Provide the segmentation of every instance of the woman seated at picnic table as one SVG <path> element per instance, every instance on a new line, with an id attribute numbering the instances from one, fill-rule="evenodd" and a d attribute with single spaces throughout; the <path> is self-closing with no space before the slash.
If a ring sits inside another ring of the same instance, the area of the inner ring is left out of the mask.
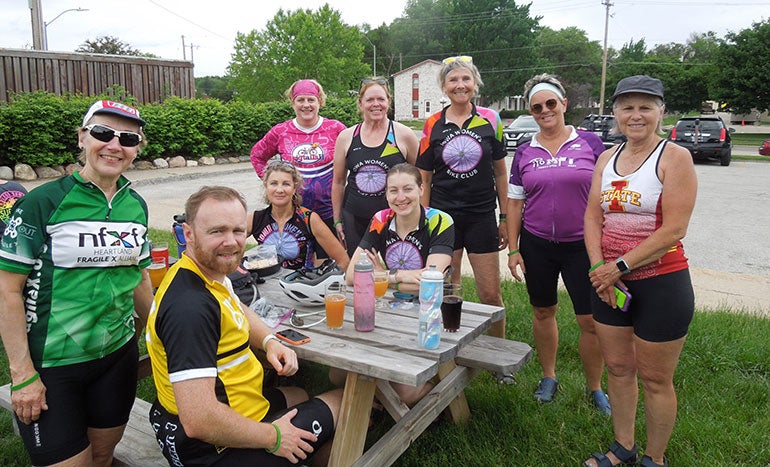
<path id="1" fill-rule="evenodd" d="M 301 205 L 302 199 L 298 191 L 302 184 L 302 179 L 296 168 L 289 163 L 279 160 L 269 164 L 265 170 L 263 180 L 267 207 L 249 214 L 247 222 L 247 235 L 252 235 L 259 244 L 274 245 L 277 253 L 283 258 L 282 267 L 289 269 L 314 268 L 316 247 L 320 246 L 343 270 L 348 266 L 349 258 L 343 246 L 317 213 Z"/>
<path id="2" fill-rule="evenodd" d="M 435 265 L 439 271 L 444 271 L 451 263 L 454 244 L 454 227 L 452 217 L 437 209 L 423 207 L 420 202 L 423 191 L 421 174 L 416 167 L 407 163 L 400 163 L 391 168 L 387 176 L 386 196 L 389 207 L 376 213 L 355 252 L 347 270 L 346 281 L 352 284 L 354 264 L 364 254 L 372 261 L 375 270 L 389 270 L 390 285 L 398 290 L 417 291 L 421 272 L 430 265 Z M 433 387 L 428 383 L 418 387 L 395 383 L 391 383 L 403 402 L 409 406 L 415 405 Z M 345 372 L 333 368 L 330 373 L 331 382 L 340 385 L 344 383 Z"/>

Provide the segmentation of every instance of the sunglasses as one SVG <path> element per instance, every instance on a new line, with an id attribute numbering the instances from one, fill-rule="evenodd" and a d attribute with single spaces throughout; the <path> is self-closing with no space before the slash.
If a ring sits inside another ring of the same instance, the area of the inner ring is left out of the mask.
<path id="1" fill-rule="evenodd" d="M 549 99 L 545 102 L 545 106 L 550 110 L 554 110 L 559 102 L 555 99 Z M 532 105 L 530 109 L 532 113 L 537 114 L 541 113 L 544 109 L 542 104 L 539 103 Z"/>
<path id="2" fill-rule="evenodd" d="M 267 165 L 267 167 L 280 167 L 278 166 L 285 167 L 293 171 L 295 171 L 296 170 L 294 165 L 290 162 L 283 159 L 272 159 Z"/>
<path id="3" fill-rule="evenodd" d="M 361 83 L 364 84 L 375 83 L 382 86 L 386 86 L 388 85 L 388 81 L 384 78 L 380 78 L 376 77 L 372 78 L 366 77 L 368 78 L 362 78 Z"/>
<path id="4" fill-rule="evenodd" d="M 473 63 L 473 60 L 471 56 L 467 56 L 463 55 L 464 56 L 457 56 L 445 58 L 442 62 L 443 64 L 448 65 L 453 63 L 457 61 L 462 62 L 469 63 Z"/>
<path id="5" fill-rule="evenodd" d="M 100 141 L 107 143 L 117 136 L 120 144 L 125 147 L 136 147 L 142 140 L 142 136 L 138 133 L 126 131 L 118 131 L 106 126 L 99 124 L 92 124 L 85 127 L 89 132 L 91 136 Z"/>

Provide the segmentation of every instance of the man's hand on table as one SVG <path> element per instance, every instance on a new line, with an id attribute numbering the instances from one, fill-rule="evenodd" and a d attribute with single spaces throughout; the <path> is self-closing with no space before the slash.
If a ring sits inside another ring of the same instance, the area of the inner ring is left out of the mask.
<path id="1" fill-rule="evenodd" d="M 279 340 L 272 339 L 267 342 L 266 347 L 267 359 L 276 371 L 279 376 L 293 376 L 298 370 L 298 360 L 295 352 L 278 341 Z"/>

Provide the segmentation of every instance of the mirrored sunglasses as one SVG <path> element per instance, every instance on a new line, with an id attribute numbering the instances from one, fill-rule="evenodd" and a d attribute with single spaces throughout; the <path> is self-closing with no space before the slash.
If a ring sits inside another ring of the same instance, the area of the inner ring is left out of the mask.
<path id="1" fill-rule="evenodd" d="M 91 136 L 100 141 L 107 143 L 117 136 L 120 144 L 125 147 L 136 147 L 142 140 L 142 136 L 138 133 L 127 131 L 118 131 L 106 126 L 99 124 L 92 124 L 85 127 L 89 132 Z"/>
<path id="2" fill-rule="evenodd" d="M 545 102 L 545 106 L 550 110 L 554 110 L 559 102 L 555 99 L 549 99 Z M 531 106 L 530 109 L 532 113 L 537 114 L 541 113 L 544 109 L 542 104 L 538 103 Z"/>
<path id="3" fill-rule="evenodd" d="M 365 77 L 367 78 L 362 78 L 361 83 L 364 84 L 375 83 L 382 86 L 386 86 L 388 85 L 388 81 L 384 78 L 376 77 Z"/>
<path id="4" fill-rule="evenodd" d="M 462 62 L 468 63 L 472 63 L 473 61 L 472 57 L 470 56 L 463 55 L 461 56 L 457 56 L 445 58 L 442 62 L 443 64 L 448 65 L 453 63 L 457 61 Z"/>

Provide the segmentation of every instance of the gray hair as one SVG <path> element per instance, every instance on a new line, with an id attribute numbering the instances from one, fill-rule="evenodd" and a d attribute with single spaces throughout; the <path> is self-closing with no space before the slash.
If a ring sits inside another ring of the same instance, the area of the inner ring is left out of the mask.
<path id="1" fill-rule="evenodd" d="M 537 84 L 544 83 L 551 85 L 555 87 L 560 91 L 562 96 L 562 101 L 566 96 L 566 91 L 561 83 L 554 75 L 543 73 L 544 74 L 539 74 L 533 77 L 526 82 L 524 86 L 524 96 L 526 100 L 527 105 L 529 105 L 529 101 L 530 93 Z"/>
<path id="2" fill-rule="evenodd" d="M 447 74 L 456 69 L 463 68 L 470 71 L 474 79 L 475 84 L 474 95 L 478 95 L 480 86 L 483 86 L 483 82 L 478 69 L 473 63 L 472 61 L 466 61 L 456 60 L 448 64 L 443 63 L 438 76 L 438 80 L 439 86 L 443 89 Z"/>

